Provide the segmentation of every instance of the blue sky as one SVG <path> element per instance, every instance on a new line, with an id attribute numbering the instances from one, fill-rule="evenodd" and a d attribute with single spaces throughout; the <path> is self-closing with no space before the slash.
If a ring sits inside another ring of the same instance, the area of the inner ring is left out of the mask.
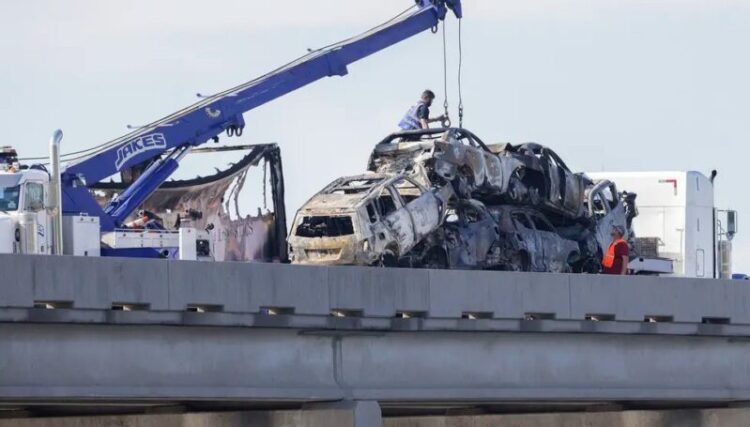
<path id="1" fill-rule="evenodd" d="M 575 170 L 719 170 L 717 197 L 719 206 L 736 209 L 750 216 L 750 202 L 746 196 L 748 141 L 750 137 L 750 0 L 531 0 L 523 1 L 465 0 L 464 41 L 464 78 L 465 125 L 487 141 L 537 141 L 553 147 Z M 4 3 L 0 23 L 4 37 L 0 38 L 0 89 L 6 100 L 0 107 L 0 122 L 5 132 L 4 144 L 13 144 L 29 155 L 45 154 L 48 136 L 56 127 L 65 130 L 65 151 L 89 147 L 126 133 L 125 125 L 150 122 L 195 101 L 195 92 L 212 93 L 251 79 L 313 48 L 353 35 L 407 8 L 411 0 L 360 2 L 337 0 L 268 2 L 255 0 L 161 1 L 32 0 Z M 425 33 L 351 66 L 349 76 L 324 80 L 246 114 L 247 127 L 242 143 L 278 141 L 284 155 L 288 208 L 292 211 L 332 179 L 364 170 L 369 151 L 378 140 L 394 129 L 398 119 L 426 86 L 442 95 L 442 48 L 440 36 Z M 750 271 L 750 240 L 742 229 L 735 242 L 735 269 Z M 451 51 L 449 96 L 455 116 L 455 21 L 448 21 Z M 191 162 L 179 174 L 194 175 L 202 166 Z"/>

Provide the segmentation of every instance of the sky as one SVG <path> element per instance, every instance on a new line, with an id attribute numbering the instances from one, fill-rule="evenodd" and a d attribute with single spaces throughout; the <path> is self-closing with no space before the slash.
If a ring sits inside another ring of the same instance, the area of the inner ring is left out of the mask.
<path id="1" fill-rule="evenodd" d="M 487 142 L 539 142 L 554 148 L 574 171 L 717 170 L 717 206 L 740 210 L 740 231 L 734 242 L 735 271 L 750 272 L 750 238 L 742 227 L 744 216 L 749 214 L 747 159 L 750 136 L 750 0 L 464 0 L 463 41 L 463 98 L 466 113 L 464 125 Z M 49 135 L 59 127 L 65 132 L 63 153 L 93 146 L 127 133 L 126 124 L 145 124 L 195 102 L 195 93 L 214 93 L 251 79 L 315 48 L 352 36 L 395 15 L 413 3 L 409 0 L 350 1 L 344 0 L 211 0 L 121 0 L 113 3 L 93 0 L 30 0 L 3 2 L 0 18 L 0 91 L 6 100 L 0 106 L 0 123 L 6 136 L 1 144 L 15 145 L 25 156 L 46 154 Z M 281 147 L 285 171 L 287 209 L 292 212 L 334 178 L 363 172 L 373 145 L 396 128 L 397 121 L 425 88 L 436 90 L 440 106 L 443 98 L 442 38 L 426 32 L 350 66 L 349 75 L 320 81 L 245 114 L 247 128 L 238 143 L 277 142 Z M 457 104 L 457 23 L 447 20 L 449 67 L 448 101 L 454 118 Z M 214 167 L 191 159 L 178 173 L 189 177 Z"/>

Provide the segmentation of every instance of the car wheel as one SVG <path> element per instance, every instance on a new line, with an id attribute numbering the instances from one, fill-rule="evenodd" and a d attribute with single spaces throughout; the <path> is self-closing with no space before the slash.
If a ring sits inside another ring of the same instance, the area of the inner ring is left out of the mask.
<path id="1" fill-rule="evenodd" d="M 581 258 L 579 254 L 575 252 L 568 255 L 564 273 L 568 273 L 577 272 L 577 266 L 582 262 Z"/>
<path id="2" fill-rule="evenodd" d="M 448 269 L 449 267 L 446 254 L 443 250 L 432 250 L 427 256 L 424 264 L 424 268 L 429 269 Z"/>
<path id="3" fill-rule="evenodd" d="M 508 271 L 531 272 L 531 266 L 530 259 L 528 254 L 524 252 L 519 252 L 511 259 L 506 269 Z"/>
<path id="4" fill-rule="evenodd" d="M 385 267 L 392 268 L 398 266 L 398 258 L 393 250 L 387 250 L 382 254 L 381 254 L 380 258 L 377 264 L 380 267 Z"/>
<path id="5" fill-rule="evenodd" d="M 599 274 L 601 271 L 601 266 L 599 260 L 595 258 L 589 257 L 578 262 L 574 267 L 574 272 L 578 273 L 587 274 Z"/>

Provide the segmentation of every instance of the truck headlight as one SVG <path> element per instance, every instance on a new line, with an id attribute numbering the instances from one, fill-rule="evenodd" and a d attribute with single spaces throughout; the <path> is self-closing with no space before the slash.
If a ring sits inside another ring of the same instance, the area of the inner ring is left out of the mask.
<path id="1" fill-rule="evenodd" d="M 368 240 L 364 240 L 362 244 L 362 248 L 363 252 L 369 252 L 370 248 L 370 245 Z"/>

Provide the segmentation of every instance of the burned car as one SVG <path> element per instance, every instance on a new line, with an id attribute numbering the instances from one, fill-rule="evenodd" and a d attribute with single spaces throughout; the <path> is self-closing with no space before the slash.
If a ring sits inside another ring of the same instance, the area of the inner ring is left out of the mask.
<path id="1" fill-rule="evenodd" d="M 586 215 L 584 206 L 585 176 L 571 172 L 559 156 L 552 150 L 539 144 L 529 143 L 519 145 L 503 144 L 488 145 L 467 129 L 447 128 L 400 132 L 389 135 L 375 147 L 368 163 L 368 170 L 381 173 L 408 173 L 423 177 L 433 185 L 440 186 L 450 183 L 462 198 L 474 198 L 490 203 L 505 203 L 526 204 L 542 208 L 547 212 L 564 220 L 577 219 Z"/>
<path id="2" fill-rule="evenodd" d="M 508 193 L 510 186 L 510 175 L 503 172 L 515 170 L 523 165 L 506 158 L 508 164 L 503 164 L 503 159 L 492 153 L 478 137 L 466 129 L 448 128 L 399 132 L 390 135 L 376 145 L 368 163 L 368 170 L 380 173 L 399 173 L 408 172 L 428 178 L 431 185 L 440 186 L 453 182 L 461 197 L 468 197 L 472 192 L 483 190 L 493 193 Z"/>
<path id="3" fill-rule="evenodd" d="M 632 220 L 638 214 L 635 204 L 636 194 L 618 191 L 616 185 L 608 180 L 598 180 L 594 181 L 587 179 L 584 205 L 586 210 L 586 219 L 563 227 L 557 227 L 560 234 L 568 238 L 578 241 L 581 247 L 582 258 L 585 264 L 580 269 L 585 272 L 594 273 L 599 271 L 601 258 L 611 242 L 610 232 L 614 226 L 619 226 L 626 230 L 625 240 L 633 241 L 634 236 L 632 229 Z"/>
<path id="4" fill-rule="evenodd" d="M 487 206 L 476 200 L 460 200 L 448 213 L 444 226 L 423 242 L 415 252 L 422 252 L 422 266 L 429 268 L 470 269 L 487 269 L 511 271 L 565 272 L 574 271 L 580 264 L 581 257 L 578 242 L 561 237 L 553 226 L 541 212 L 533 208 L 511 205 Z"/>
<path id="5" fill-rule="evenodd" d="M 308 201 L 298 212 L 295 218 L 288 241 L 292 262 L 303 264 L 318 264 L 377 265 L 396 266 L 400 256 L 408 252 L 423 239 L 442 225 L 447 207 L 454 194 L 451 187 L 430 188 L 405 175 L 366 174 L 338 179 Z"/>
<path id="6" fill-rule="evenodd" d="M 538 161 L 536 167 L 525 182 L 535 197 L 532 201 L 534 205 L 538 204 L 547 211 L 567 219 L 577 219 L 586 215 L 584 201 L 587 179 L 584 174 L 572 172 L 559 156 L 549 148 L 537 143 L 527 143 L 515 146 L 506 143 L 503 152 L 499 152 L 498 155 L 510 155 L 516 157 L 523 157 L 532 164 L 535 157 Z"/>

